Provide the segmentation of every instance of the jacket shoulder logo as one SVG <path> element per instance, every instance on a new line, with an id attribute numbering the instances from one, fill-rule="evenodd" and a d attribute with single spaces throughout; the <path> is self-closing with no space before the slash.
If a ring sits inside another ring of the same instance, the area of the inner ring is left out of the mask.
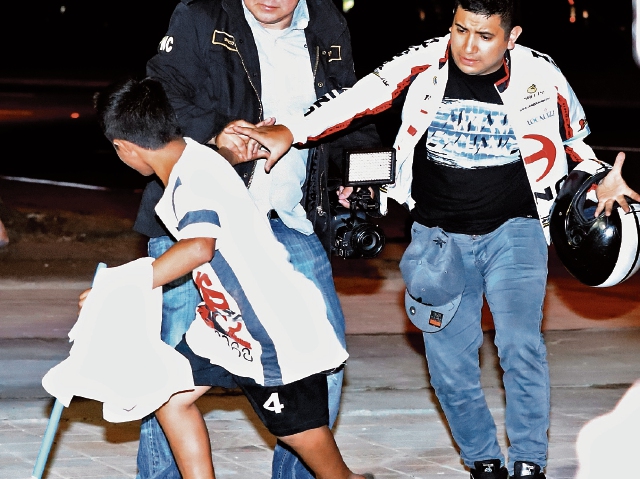
<path id="1" fill-rule="evenodd" d="M 237 52 L 237 48 L 235 40 L 233 36 L 223 31 L 215 30 L 213 34 L 212 40 L 212 44 L 221 45 L 231 51 Z"/>
<path id="2" fill-rule="evenodd" d="M 159 51 L 163 51 L 167 53 L 171 52 L 173 48 L 174 40 L 175 39 L 171 36 L 167 36 L 163 37 L 159 44 L 158 49 Z"/>

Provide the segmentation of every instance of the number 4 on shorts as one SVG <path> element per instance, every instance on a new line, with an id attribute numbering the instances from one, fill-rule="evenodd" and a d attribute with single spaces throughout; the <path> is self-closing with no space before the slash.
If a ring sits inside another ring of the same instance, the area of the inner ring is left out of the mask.
<path id="1" fill-rule="evenodd" d="M 273 392 L 269 397 L 265 403 L 263 404 L 263 408 L 267 410 L 271 411 L 277 414 L 281 413 L 285 406 L 280 402 L 279 397 L 277 392 Z"/>

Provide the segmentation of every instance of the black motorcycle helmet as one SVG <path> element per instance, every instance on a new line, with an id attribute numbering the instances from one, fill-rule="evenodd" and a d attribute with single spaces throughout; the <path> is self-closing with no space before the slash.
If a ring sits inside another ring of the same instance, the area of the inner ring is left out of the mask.
<path id="1" fill-rule="evenodd" d="M 608 218 L 604 213 L 594 218 L 597 202 L 594 191 L 597 184 L 607 175 L 608 170 L 593 175 L 585 171 L 575 170 L 569 174 L 558 195 L 551 212 L 549 229 L 552 242 L 561 261 L 567 270 L 581 282 L 589 286 L 600 287 L 613 286 L 631 277 L 640 267 L 640 248 L 639 244 L 640 218 L 640 204 L 628 200 L 631 211 L 627 214 L 617 204 Z"/>

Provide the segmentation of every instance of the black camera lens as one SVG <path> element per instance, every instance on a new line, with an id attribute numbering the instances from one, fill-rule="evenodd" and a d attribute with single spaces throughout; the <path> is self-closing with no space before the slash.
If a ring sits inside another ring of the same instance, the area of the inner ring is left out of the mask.
<path id="1" fill-rule="evenodd" d="M 365 258 L 372 258 L 378 255 L 384 246 L 385 242 L 385 237 L 383 231 L 375 225 L 369 224 L 360 224 L 353 229 L 351 236 L 351 242 L 352 248 L 356 255 Z"/>

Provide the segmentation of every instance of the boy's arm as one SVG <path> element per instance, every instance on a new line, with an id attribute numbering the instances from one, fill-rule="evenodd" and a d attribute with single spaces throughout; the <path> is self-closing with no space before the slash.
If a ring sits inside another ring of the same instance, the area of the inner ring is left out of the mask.
<path id="1" fill-rule="evenodd" d="M 153 288 L 164 285 L 189 273 L 199 266 L 211 260 L 215 253 L 215 238 L 207 238 L 201 237 L 180 240 L 172 246 L 164 253 L 152 263 L 153 269 Z M 80 294 L 78 306 L 80 311 L 86 299 L 91 290 L 91 287 Z"/>
<path id="2" fill-rule="evenodd" d="M 215 253 L 215 238 L 207 238 L 201 237 L 180 240 L 172 246 L 164 253 L 153 262 L 153 288 L 164 285 L 189 273 L 199 266 L 210 261 L 213 257 Z"/>

